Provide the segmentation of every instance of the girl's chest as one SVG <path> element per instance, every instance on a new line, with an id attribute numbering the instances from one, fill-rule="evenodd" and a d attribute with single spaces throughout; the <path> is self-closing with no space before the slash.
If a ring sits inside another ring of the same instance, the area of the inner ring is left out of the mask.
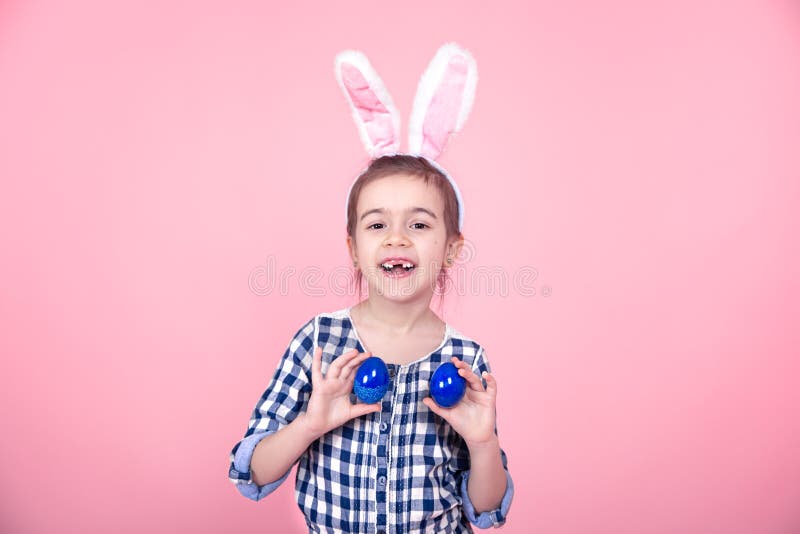
<path id="1" fill-rule="evenodd" d="M 368 331 L 359 331 L 365 350 L 370 351 L 373 355 L 381 357 L 386 364 L 406 364 L 417 360 L 426 356 L 438 348 L 442 341 L 443 335 L 431 335 L 417 336 L 409 335 L 400 337 L 383 335 Z"/>

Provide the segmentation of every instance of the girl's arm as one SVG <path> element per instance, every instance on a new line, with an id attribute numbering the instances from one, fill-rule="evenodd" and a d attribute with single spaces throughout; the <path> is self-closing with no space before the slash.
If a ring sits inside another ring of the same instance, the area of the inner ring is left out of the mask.
<path id="1" fill-rule="evenodd" d="M 469 497 L 475 509 L 476 514 L 500 508 L 501 502 L 507 488 L 507 476 L 502 462 L 501 451 L 498 438 L 496 437 L 484 443 L 466 443 L 470 454 L 470 472 L 467 484 Z"/>
<path id="2" fill-rule="evenodd" d="M 351 404 L 349 397 L 352 390 L 356 369 L 371 353 L 360 353 L 354 349 L 338 357 L 330 364 L 327 373 L 323 376 L 321 369 L 322 348 L 316 347 L 312 361 L 312 391 L 306 411 L 300 414 L 288 425 L 261 440 L 253 451 L 250 467 L 254 482 L 258 485 L 274 482 L 283 476 L 308 447 L 313 442 L 326 433 L 357 417 L 380 410 L 380 404 Z"/>
<path id="3" fill-rule="evenodd" d="M 482 349 L 472 366 L 454 356 L 450 361 L 459 368 L 459 375 L 466 379 L 468 385 L 465 395 L 455 406 L 448 408 L 439 407 L 431 397 L 423 398 L 423 404 L 448 421 L 455 431 L 460 434 L 469 453 L 469 469 L 465 470 L 460 489 L 468 519 L 480 528 L 503 525 L 513 497 L 513 484 L 507 469 L 505 457 L 500 445 L 496 430 L 496 405 L 497 383 L 490 371 Z M 484 387 L 481 377 L 487 382 Z"/>
<path id="4" fill-rule="evenodd" d="M 297 416 L 292 422 L 275 433 L 263 438 L 256 446 L 253 452 L 250 466 L 253 482 L 260 486 L 275 482 L 286 474 L 311 443 L 320 437 L 311 430 L 306 423 L 306 415 L 304 413 Z"/>

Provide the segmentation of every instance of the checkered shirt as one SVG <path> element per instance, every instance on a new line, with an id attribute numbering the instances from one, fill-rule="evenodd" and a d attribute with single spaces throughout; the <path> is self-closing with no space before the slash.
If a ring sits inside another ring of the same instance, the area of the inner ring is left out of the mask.
<path id="1" fill-rule="evenodd" d="M 470 463 L 468 450 L 463 440 L 446 421 L 432 412 L 420 401 L 429 394 L 429 381 L 436 368 L 454 356 L 467 362 L 478 375 L 491 370 L 484 349 L 447 324 L 444 338 L 439 347 L 426 357 L 405 365 L 387 364 L 391 378 L 389 388 L 381 401 L 381 411 L 355 418 L 326 434 L 310 445 L 298 460 L 295 495 L 310 532 L 331 533 L 456 533 L 473 532 L 472 525 L 482 528 L 499 527 L 505 523 L 514 492 L 505 452 L 500 450 L 507 478 L 507 490 L 498 509 L 476 514 L 467 492 Z M 350 316 L 350 307 L 336 312 L 319 314 L 307 322 L 293 337 L 268 386 L 256 406 L 243 439 L 234 446 L 230 454 L 229 478 L 243 496 L 258 501 L 276 489 L 289 475 L 291 468 L 277 481 L 260 487 L 252 481 L 250 463 L 254 448 L 260 440 L 287 425 L 305 409 L 311 393 L 311 364 L 315 347 L 322 347 L 322 373 L 339 356 L 353 349 L 365 352 Z"/>

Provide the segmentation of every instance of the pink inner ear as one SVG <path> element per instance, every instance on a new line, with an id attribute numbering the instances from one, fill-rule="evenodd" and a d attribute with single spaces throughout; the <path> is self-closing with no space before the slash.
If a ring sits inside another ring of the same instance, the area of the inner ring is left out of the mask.
<path id="1" fill-rule="evenodd" d="M 428 109 L 423 123 L 422 132 L 423 139 L 421 149 L 422 154 L 431 159 L 437 159 L 445 147 L 449 137 L 455 128 L 461 108 L 468 71 L 468 64 L 464 56 L 455 56 L 450 59 L 446 70 L 435 92 Z"/>
<path id="2" fill-rule="evenodd" d="M 373 155 L 394 150 L 395 139 L 394 125 L 389 111 L 371 87 L 359 69 L 350 64 L 342 63 L 341 70 L 343 83 L 351 99 L 366 130 L 369 139 L 373 146 Z"/>

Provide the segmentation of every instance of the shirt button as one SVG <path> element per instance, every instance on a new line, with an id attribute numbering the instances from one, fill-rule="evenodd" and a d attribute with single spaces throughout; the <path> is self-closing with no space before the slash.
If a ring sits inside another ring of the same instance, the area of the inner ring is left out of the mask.
<path id="1" fill-rule="evenodd" d="M 378 483 L 380 486 L 384 486 L 386 482 L 386 477 L 384 476 L 380 476 L 378 479 Z"/>
<path id="2" fill-rule="evenodd" d="M 385 422 L 382 422 L 380 425 L 380 429 L 383 433 L 384 432 L 387 430 L 388 426 L 389 425 Z"/>

